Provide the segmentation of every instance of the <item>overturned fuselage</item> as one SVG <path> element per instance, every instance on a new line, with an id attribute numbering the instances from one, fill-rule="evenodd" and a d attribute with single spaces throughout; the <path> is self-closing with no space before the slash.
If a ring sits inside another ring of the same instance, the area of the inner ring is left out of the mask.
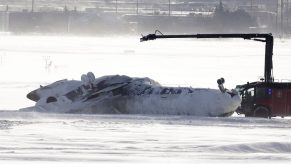
<path id="1" fill-rule="evenodd" d="M 212 89 L 206 89 L 182 87 L 166 87 L 162 86 L 157 82 L 149 78 L 133 78 L 126 76 L 114 75 L 95 78 L 92 72 L 82 76 L 82 81 L 68 80 L 64 80 L 58 81 L 30 92 L 27 96 L 31 100 L 36 101 L 36 105 L 32 107 L 21 109 L 27 111 L 51 112 L 56 113 L 75 113 L 98 114 L 150 114 L 185 115 L 208 116 L 227 116 L 232 114 L 240 104 L 241 101 L 239 95 L 231 95 L 227 93 L 223 93 L 218 90 Z"/>

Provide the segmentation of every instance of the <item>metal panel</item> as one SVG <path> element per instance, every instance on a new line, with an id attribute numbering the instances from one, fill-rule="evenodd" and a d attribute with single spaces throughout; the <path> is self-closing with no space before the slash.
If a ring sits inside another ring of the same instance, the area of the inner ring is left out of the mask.
<path id="1" fill-rule="evenodd" d="M 272 115 L 275 116 L 285 116 L 286 114 L 286 105 L 287 95 L 287 91 L 283 89 L 273 89 L 272 96 Z"/>
<path id="2" fill-rule="evenodd" d="M 291 90 L 288 90 L 287 93 L 287 98 L 286 102 L 287 110 L 287 115 L 291 115 Z"/>

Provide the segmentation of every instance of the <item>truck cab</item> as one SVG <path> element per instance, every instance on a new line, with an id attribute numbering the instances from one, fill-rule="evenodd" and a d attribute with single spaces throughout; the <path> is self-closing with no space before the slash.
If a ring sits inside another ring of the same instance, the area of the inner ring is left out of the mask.
<path id="1" fill-rule="evenodd" d="M 245 116 L 254 117 L 273 117 L 280 116 L 282 117 L 287 116 L 291 116 L 291 83 L 286 83 L 270 82 L 272 83 L 264 82 L 255 82 L 251 83 L 248 83 L 244 85 L 240 85 L 235 88 L 239 93 L 242 99 L 241 106 L 237 109 L 237 113 L 241 114 L 245 114 Z"/>

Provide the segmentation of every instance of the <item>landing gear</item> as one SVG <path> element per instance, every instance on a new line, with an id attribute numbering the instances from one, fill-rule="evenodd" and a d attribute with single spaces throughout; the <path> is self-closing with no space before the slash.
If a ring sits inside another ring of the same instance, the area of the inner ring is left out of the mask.
<path id="1" fill-rule="evenodd" d="M 233 90 L 229 90 L 224 87 L 225 80 L 223 79 L 225 78 L 221 78 L 217 80 L 217 82 L 219 89 L 222 93 L 228 93 L 231 97 L 235 97 L 233 96 L 238 95 L 238 92 L 237 91 L 232 89 Z"/>
<path id="2" fill-rule="evenodd" d="M 51 96 L 47 98 L 46 103 L 48 103 L 57 102 L 57 98 L 52 96 Z"/>

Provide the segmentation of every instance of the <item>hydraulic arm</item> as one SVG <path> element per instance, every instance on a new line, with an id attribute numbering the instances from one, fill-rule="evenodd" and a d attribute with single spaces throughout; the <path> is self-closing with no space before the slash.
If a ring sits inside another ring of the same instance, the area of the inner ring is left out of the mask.
<path id="1" fill-rule="evenodd" d="M 198 34 L 190 35 L 168 35 L 158 34 L 158 36 L 155 32 L 155 34 L 150 34 L 146 36 L 143 36 L 140 40 L 141 42 L 144 41 L 159 39 L 166 38 L 239 38 L 257 41 L 263 42 L 267 43 L 265 45 L 265 61 L 264 78 L 265 82 L 272 82 L 274 81 L 273 72 L 273 64 L 272 60 L 273 52 L 273 38 L 272 34 Z"/>

